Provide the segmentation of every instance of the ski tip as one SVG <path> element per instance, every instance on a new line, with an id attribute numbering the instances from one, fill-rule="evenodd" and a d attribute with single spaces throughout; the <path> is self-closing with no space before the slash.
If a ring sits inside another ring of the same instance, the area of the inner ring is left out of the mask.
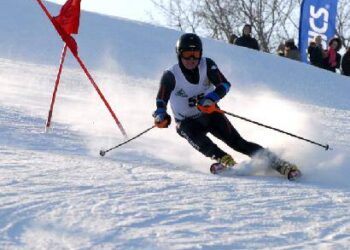
<path id="1" fill-rule="evenodd" d="M 289 181 L 294 181 L 298 179 L 302 176 L 301 172 L 298 170 L 294 170 L 296 171 L 290 171 L 287 177 Z"/>
<path id="2" fill-rule="evenodd" d="M 227 169 L 227 167 L 226 167 L 220 163 L 213 163 L 210 168 L 210 172 L 213 174 L 217 174 Z"/>

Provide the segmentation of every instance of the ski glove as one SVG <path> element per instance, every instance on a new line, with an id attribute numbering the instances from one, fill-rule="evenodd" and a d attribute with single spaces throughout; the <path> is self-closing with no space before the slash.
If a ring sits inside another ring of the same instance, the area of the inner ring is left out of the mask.
<path id="1" fill-rule="evenodd" d="M 164 108 L 157 108 L 155 112 L 153 113 L 154 121 L 155 126 L 159 128 L 168 128 L 171 123 L 171 117 L 166 111 Z"/>
<path id="2" fill-rule="evenodd" d="M 220 97 L 213 91 L 208 94 L 203 98 L 199 100 L 197 104 L 197 108 L 202 112 L 205 113 L 209 113 L 209 114 L 214 112 L 217 111 L 216 101 L 217 103 L 220 99 Z"/>

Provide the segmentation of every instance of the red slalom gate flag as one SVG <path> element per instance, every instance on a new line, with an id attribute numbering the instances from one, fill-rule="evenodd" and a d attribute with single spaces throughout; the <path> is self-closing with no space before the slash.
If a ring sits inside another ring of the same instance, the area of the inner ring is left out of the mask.
<path id="1" fill-rule="evenodd" d="M 99 88 L 86 67 L 83 62 L 78 55 L 78 50 L 77 44 L 75 40 L 71 35 L 73 33 L 77 33 L 79 26 L 80 8 L 80 4 L 81 0 L 68 0 L 61 9 L 60 13 L 57 17 L 52 17 L 47 9 L 41 0 L 37 0 L 39 5 L 52 23 L 62 39 L 65 43 L 62 53 L 59 71 L 56 81 L 55 88 L 50 108 L 49 115 L 46 128 L 48 128 L 50 124 L 55 97 L 60 78 L 61 73 L 67 48 L 68 47 L 85 73 L 98 94 L 102 100 L 112 116 L 125 138 L 127 138 L 126 132 L 117 117 Z"/>
<path id="2" fill-rule="evenodd" d="M 81 0 L 68 0 L 62 7 L 59 15 L 53 18 L 61 27 L 67 34 L 76 34 L 78 33 L 80 17 L 80 6 Z"/>
<path id="3" fill-rule="evenodd" d="M 67 45 L 71 50 L 73 54 L 73 55 L 77 56 L 78 54 L 78 48 L 77 44 L 75 40 L 71 35 L 67 34 L 63 28 L 60 25 L 53 17 L 51 20 L 55 28 L 61 37 L 62 39 Z"/>
<path id="4" fill-rule="evenodd" d="M 68 0 L 62 7 L 59 15 L 55 17 L 51 17 L 51 20 L 57 31 L 63 40 L 71 50 L 74 55 L 78 55 L 78 48 L 77 44 L 75 40 L 70 34 L 76 34 L 78 33 L 80 17 L 80 6 L 81 0 Z"/>
<path id="5" fill-rule="evenodd" d="M 62 53 L 58 73 L 56 79 L 54 91 L 52 97 L 50 108 L 46 125 L 46 130 L 50 127 L 53 111 L 53 109 L 59 84 L 67 49 L 68 46 L 74 55 L 78 56 L 78 47 L 75 39 L 70 35 L 78 33 L 80 17 L 80 4 L 81 0 L 68 0 L 62 7 L 58 16 L 52 17 L 43 4 L 40 0 L 38 0 L 39 5 L 41 6 L 43 10 L 49 18 L 57 31 L 65 43 Z"/>

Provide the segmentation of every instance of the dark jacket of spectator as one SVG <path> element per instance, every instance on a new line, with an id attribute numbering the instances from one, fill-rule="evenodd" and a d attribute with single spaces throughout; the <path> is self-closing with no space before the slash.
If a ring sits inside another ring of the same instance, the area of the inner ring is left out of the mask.
<path id="1" fill-rule="evenodd" d="M 300 61 L 301 59 L 300 53 L 298 48 L 295 44 L 293 39 L 289 39 L 291 40 L 287 40 L 285 44 L 285 51 L 284 56 L 287 58 L 294 60 Z"/>
<path id="2" fill-rule="evenodd" d="M 251 32 L 252 30 L 251 25 L 247 24 L 246 24 L 243 29 L 243 35 L 235 40 L 235 45 L 244 47 L 252 49 L 259 50 L 259 46 L 257 40 L 251 36 Z"/>
<path id="3" fill-rule="evenodd" d="M 323 68 L 323 48 L 317 45 L 315 42 L 311 42 L 308 48 L 308 52 L 311 65 L 313 65 L 317 67 Z"/>
<path id="4" fill-rule="evenodd" d="M 330 40 L 328 50 L 326 50 L 326 56 L 324 59 L 324 68 L 329 71 L 336 72 L 337 67 L 339 70 L 340 66 L 341 56 L 338 52 L 340 50 L 341 46 L 341 40 L 338 38 L 334 38 Z"/>
<path id="5" fill-rule="evenodd" d="M 347 50 L 347 52 L 343 55 L 342 62 L 342 71 L 343 75 L 350 76 L 350 46 Z"/>
<path id="6" fill-rule="evenodd" d="M 315 37 L 314 41 L 313 41 L 309 44 L 308 51 L 310 61 L 311 65 L 318 66 L 316 67 L 324 68 L 324 64 L 323 60 L 325 56 L 325 54 L 324 50 L 322 46 L 322 37 L 319 35 Z"/>

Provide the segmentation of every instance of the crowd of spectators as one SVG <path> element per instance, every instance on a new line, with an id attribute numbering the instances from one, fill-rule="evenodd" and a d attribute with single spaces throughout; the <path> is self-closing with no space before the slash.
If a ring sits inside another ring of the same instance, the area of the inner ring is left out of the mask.
<path id="1" fill-rule="evenodd" d="M 350 48 L 346 48 L 348 49 L 342 58 L 338 51 L 341 49 L 342 45 L 340 38 L 334 38 L 329 41 L 327 48 L 323 48 L 321 36 L 316 36 L 314 41 L 310 42 L 308 49 L 308 53 L 310 64 L 317 67 L 334 72 L 338 69 L 343 75 L 350 76 Z M 242 31 L 242 35 L 238 36 L 234 34 L 231 35 L 229 39 L 229 43 L 240 46 L 256 50 L 260 50 L 259 45 L 257 41 L 252 35 L 252 26 L 248 24 L 245 24 Z M 284 57 L 297 61 L 301 61 L 301 57 L 300 52 L 298 48 L 295 44 L 294 39 L 289 39 L 284 42 L 280 43 L 277 49 L 277 54 Z"/>
<path id="2" fill-rule="evenodd" d="M 321 36 L 317 36 L 314 41 L 310 42 L 310 44 L 308 48 L 308 53 L 310 61 L 310 64 L 330 71 L 336 72 L 336 69 L 340 69 L 341 61 L 341 54 L 340 56 L 339 51 L 341 48 L 341 40 L 338 38 L 334 38 L 329 41 L 328 48 L 326 49 L 322 47 L 322 40 Z"/>

